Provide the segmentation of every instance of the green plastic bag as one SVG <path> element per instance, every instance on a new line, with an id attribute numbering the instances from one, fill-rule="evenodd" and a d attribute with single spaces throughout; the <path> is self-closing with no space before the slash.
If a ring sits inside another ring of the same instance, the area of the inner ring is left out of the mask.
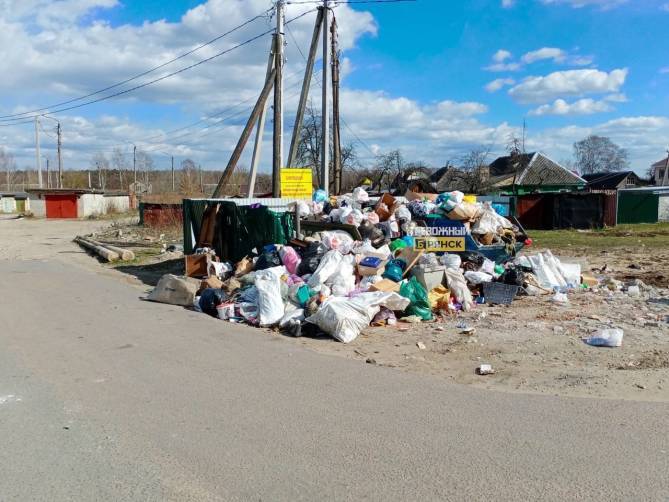
<path id="1" fill-rule="evenodd" d="M 410 300 L 410 304 L 405 311 L 407 315 L 415 315 L 426 321 L 432 319 L 432 313 L 428 296 L 428 294 L 424 287 L 419 283 L 415 277 L 412 277 L 409 281 L 402 285 L 400 289 L 400 295 Z"/>
<path id="2" fill-rule="evenodd" d="M 396 250 L 405 248 L 409 245 L 406 242 L 401 239 L 395 239 L 395 240 L 391 242 L 389 246 L 390 249 L 393 254 Z"/>

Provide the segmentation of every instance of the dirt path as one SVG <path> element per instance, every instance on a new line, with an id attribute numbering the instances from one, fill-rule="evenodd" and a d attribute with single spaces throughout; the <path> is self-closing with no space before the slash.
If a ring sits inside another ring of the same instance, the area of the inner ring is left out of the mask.
<path id="1" fill-rule="evenodd" d="M 431 374 L 454 382 L 504 391 L 630 399 L 669 401 L 669 296 L 666 289 L 655 289 L 644 293 L 641 298 L 632 298 L 626 293 L 605 291 L 572 293 L 569 305 L 561 306 L 549 302 L 549 297 L 519 298 L 509 307 L 483 305 L 457 319 L 442 319 L 434 323 L 402 324 L 396 328 L 369 328 L 353 343 L 345 345 L 327 338 L 317 339 L 302 338 L 292 341 L 315 351 L 411 372 Z M 110 222 L 24 220 L 20 221 L 0 221 L 0 258 L 21 259 L 25 256 L 46 259 L 53 256 L 117 278 L 144 290 L 161 274 L 181 268 L 181 260 L 167 254 L 150 265 L 132 264 L 113 269 L 92 259 L 70 241 L 75 234 L 102 230 Z M 649 285 L 668 287 L 669 250 L 657 249 L 649 252 L 642 248 L 629 247 L 593 252 L 584 248 L 564 248 L 555 253 L 567 260 L 573 259 L 583 264 L 586 270 L 606 268 L 604 273 L 622 280 L 640 278 Z M 614 349 L 596 348 L 587 345 L 580 339 L 599 328 L 619 327 L 625 331 L 623 347 Z M 483 377 L 475 374 L 475 368 L 482 363 L 491 363 L 497 373 Z M 458 326 L 463 322 L 475 329 L 474 335 L 465 335 Z M 283 336 L 269 331 L 267 336 Z"/>

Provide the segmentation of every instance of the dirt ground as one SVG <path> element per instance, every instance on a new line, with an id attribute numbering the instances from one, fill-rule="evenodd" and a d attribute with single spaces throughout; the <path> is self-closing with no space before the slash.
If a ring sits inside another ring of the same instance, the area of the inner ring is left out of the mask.
<path id="1" fill-rule="evenodd" d="M 565 261 L 578 261 L 585 270 L 624 281 L 640 279 L 649 286 L 638 299 L 602 288 L 570 294 L 567 306 L 550 302 L 550 296 L 517 298 L 511 306 L 478 305 L 474 310 L 459 316 L 420 324 L 400 323 L 394 327 L 368 328 L 353 343 L 346 345 L 326 337 L 293 339 L 267 329 L 268 336 L 277 336 L 315 351 L 406 371 L 430 374 L 459 383 L 504 391 L 627 399 L 669 401 L 669 247 L 655 241 L 662 237 L 644 228 L 644 239 L 624 231 L 602 249 L 600 245 L 586 246 L 591 237 L 579 235 L 574 246 L 567 236 L 564 242 L 551 233 L 551 250 Z M 182 253 L 163 250 L 179 237 L 163 230 L 147 230 L 123 223 L 81 221 L 77 224 L 56 222 L 28 223 L 14 236 L 23 238 L 23 245 L 43 245 L 45 253 L 52 252 L 49 245 L 59 245 L 56 251 L 66 259 L 81 259 L 84 254 L 68 241 L 76 234 L 95 232 L 99 239 L 136 244 L 137 261 L 113 266 L 87 259 L 89 265 L 149 289 L 163 273 L 180 273 L 183 269 Z M 599 328 L 616 327 L 624 330 L 623 346 L 619 348 L 599 348 L 586 345 L 581 339 Z M 21 258 L 21 246 L 7 245 L 8 240 L 0 239 L 0 256 Z M 481 363 L 490 363 L 496 372 L 492 375 L 479 376 L 474 371 Z M 473 334 L 463 334 L 462 322 L 475 330 Z M 542 249 L 536 246 L 528 251 L 535 253 Z M 6 229 L 12 222 L 0 222 Z"/>

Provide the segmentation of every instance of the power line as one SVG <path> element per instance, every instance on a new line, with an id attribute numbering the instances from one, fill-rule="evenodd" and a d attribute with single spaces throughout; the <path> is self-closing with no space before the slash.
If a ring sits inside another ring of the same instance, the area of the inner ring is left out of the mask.
<path id="1" fill-rule="evenodd" d="M 99 98 L 79 104 L 50 111 L 51 114 L 67 111 L 79 108 L 120 96 L 148 86 L 184 72 L 208 62 L 251 43 L 274 31 L 274 27 L 232 47 L 200 61 L 163 76 L 142 84 Z M 286 24 L 293 22 L 315 11 L 317 9 L 312 9 L 287 21 Z M 14 123 L 13 125 L 19 125 L 19 123 Z M 6 119 L 9 120 L 19 120 L 17 119 Z M 40 115 L 34 115 L 33 118 Z"/>
<path id="2" fill-rule="evenodd" d="M 419 0 L 333 0 L 334 6 L 345 4 L 374 4 L 395 3 L 416 2 Z M 322 4 L 322 0 L 296 0 L 292 1 L 288 0 L 287 5 L 293 5 L 316 4 Z"/>
<path id="3" fill-rule="evenodd" d="M 252 18 L 224 33 L 172 59 L 150 69 L 119 82 L 101 89 L 82 96 L 58 103 L 48 106 L 24 112 L 7 115 L 0 115 L 0 119 L 20 117 L 48 110 L 73 103 L 107 91 L 118 87 L 142 77 L 171 64 L 192 54 L 245 27 L 256 20 L 266 16 L 272 9 L 268 10 Z"/>
<path id="4" fill-rule="evenodd" d="M 343 118 L 339 118 L 347 130 L 357 139 L 358 143 L 370 152 L 374 157 L 376 154 L 353 130 Z M 298 50 L 303 59 L 307 61 L 306 57 L 299 45 L 290 27 L 288 27 L 287 30 L 290 36 Z M 322 87 L 322 83 L 315 73 L 314 78 L 319 86 Z"/>

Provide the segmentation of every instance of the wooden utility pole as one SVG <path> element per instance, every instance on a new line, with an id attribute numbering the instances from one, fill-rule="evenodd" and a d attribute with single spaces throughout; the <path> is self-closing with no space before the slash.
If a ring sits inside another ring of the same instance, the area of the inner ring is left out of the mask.
<path id="1" fill-rule="evenodd" d="M 62 134 L 61 125 L 59 121 L 57 124 L 57 145 L 58 167 L 58 173 L 59 171 L 58 180 L 58 187 L 63 189 L 63 174 L 62 151 Z"/>
<path id="2" fill-rule="evenodd" d="M 274 94 L 274 111 L 273 150 L 272 193 L 275 198 L 280 197 L 280 173 L 283 166 L 283 86 L 284 42 L 284 14 L 285 0 L 278 0 L 276 4 L 276 22 L 275 48 L 274 52 L 275 56 L 274 71 L 275 75 Z"/>
<path id="3" fill-rule="evenodd" d="M 334 191 L 335 195 L 339 195 L 341 191 L 342 173 L 342 168 L 341 149 L 339 113 L 339 57 L 337 45 L 337 29 L 336 18 L 333 17 L 331 28 L 332 50 L 332 85 L 333 107 L 333 160 L 334 182 Z"/>
<path id="4" fill-rule="evenodd" d="M 321 115 L 322 123 L 321 132 L 322 136 L 321 143 L 321 174 L 322 188 L 329 194 L 329 125 L 328 102 L 328 88 L 329 54 L 330 50 L 329 37 L 329 13 L 328 0 L 323 0 L 323 66 L 322 70 L 323 74 L 322 79 L 322 110 Z"/>
<path id="5" fill-rule="evenodd" d="M 134 182 L 134 190 L 136 193 L 137 188 L 136 183 L 137 185 L 137 177 L 136 158 L 136 147 L 137 146 L 133 145 L 133 162 Z"/>
<path id="6" fill-rule="evenodd" d="M 174 160 L 174 156 L 171 156 L 171 174 L 172 188 L 172 192 L 174 192 L 176 191 L 175 186 L 175 175 Z"/>
<path id="7" fill-rule="evenodd" d="M 311 83 L 318 45 L 323 19 L 323 8 L 319 7 L 314 29 L 309 53 L 299 102 L 291 142 L 287 167 L 294 167 L 296 162 L 303 121 Z"/>
<path id="8" fill-rule="evenodd" d="M 248 197 L 251 198 L 254 196 L 255 186 L 258 166 L 260 161 L 260 157 L 266 118 L 267 107 L 267 103 L 265 103 L 258 121 L 254 143 L 254 147 L 248 184 Z M 276 46 L 275 35 L 272 39 L 272 43 L 268 60 L 266 75 L 266 80 L 268 79 L 274 66 L 275 57 L 274 50 Z"/>
<path id="9" fill-rule="evenodd" d="M 247 142 L 255 124 L 259 118 L 261 112 L 274 85 L 275 79 L 276 67 L 266 81 L 264 87 L 235 148 L 227 165 L 220 178 L 212 197 L 216 199 L 220 197 L 232 174 Z"/>

